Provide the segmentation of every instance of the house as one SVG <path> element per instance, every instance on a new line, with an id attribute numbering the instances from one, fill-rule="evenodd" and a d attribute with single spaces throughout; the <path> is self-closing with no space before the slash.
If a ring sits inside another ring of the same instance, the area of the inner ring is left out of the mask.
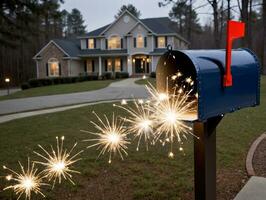
<path id="1" fill-rule="evenodd" d="M 139 19 L 126 10 L 112 23 L 83 35 L 73 39 L 56 39 L 52 40 L 39 51 L 34 57 L 36 64 L 37 78 L 53 77 L 60 76 L 76 76 L 82 73 L 96 73 L 100 76 L 107 72 L 128 72 L 130 76 L 134 76 L 138 75 L 147 74 L 155 70 L 159 58 L 166 50 L 167 45 L 170 44 L 173 49 L 186 49 L 189 43 L 175 31 L 175 25 L 168 17 Z"/>

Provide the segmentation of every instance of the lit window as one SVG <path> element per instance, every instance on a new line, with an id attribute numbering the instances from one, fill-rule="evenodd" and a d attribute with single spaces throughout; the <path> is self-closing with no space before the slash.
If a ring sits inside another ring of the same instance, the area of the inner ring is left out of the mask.
<path id="1" fill-rule="evenodd" d="M 94 49 L 94 39 L 88 39 L 88 48 L 90 49 Z"/>
<path id="2" fill-rule="evenodd" d="M 51 58 L 50 60 L 49 58 L 48 65 L 48 72 L 49 76 L 57 76 L 61 75 L 59 73 L 59 61 L 55 58 Z"/>
<path id="3" fill-rule="evenodd" d="M 107 71 L 109 72 L 113 71 L 112 68 L 112 59 L 108 59 L 107 62 Z"/>
<path id="4" fill-rule="evenodd" d="M 165 44 L 165 37 L 159 37 L 157 38 L 158 48 L 165 48 L 166 47 Z"/>
<path id="5" fill-rule="evenodd" d="M 144 39 L 142 35 L 138 35 L 137 38 L 137 48 L 143 48 L 144 46 Z"/>
<path id="6" fill-rule="evenodd" d="M 87 59 L 87 72 L 92 73 L 90 72 L 94 72 L 94 60 L 89 59 L 88 61 Z"/>
<path id="7" fill-rule="evenodd" d="M 117 49 L 121 48 L 121 38 L 118 36 L 111 36 L 108 40 L 108 49 Z"/>
<path id="8" fill-rule="evenodd" d="M 120 72 L 121 70 L 121 59 L 117 58 L 115 60 L 115 70 L 116 72 Z"/>

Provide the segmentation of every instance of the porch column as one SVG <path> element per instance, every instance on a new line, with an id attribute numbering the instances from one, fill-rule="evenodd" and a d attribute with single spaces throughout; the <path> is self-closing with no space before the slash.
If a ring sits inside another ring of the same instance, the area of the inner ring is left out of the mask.
<path id="1" fill-rule="evenodd" d="M 100 55 L 99 57 L 99 76 L 103 75 L 102 74 L 102 59 Z"/>
<path id="2" fill-rule="evenodd" d="M 39 62 L 40 61 L 36 60 L 36 78 L 39 78 Z"/>
<path id="3" fill-rule="evenodd" d="M 154 66 L 153 60 L 153 56 L 151 56 L 151 71 L 154 72 L 155 71 Z"/>
<path id="4" fill-rule="evenodd" d="M 129 76 L 132 76 L 132 56 L 128 56 L 127 59 L 127 70 L 129 74 Z"/>

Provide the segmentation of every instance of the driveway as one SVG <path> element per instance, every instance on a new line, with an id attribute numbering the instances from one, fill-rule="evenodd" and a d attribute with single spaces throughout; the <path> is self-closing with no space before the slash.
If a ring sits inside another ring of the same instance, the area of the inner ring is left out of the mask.
<path id="1" fill-rule="evenodd" d="M 144 86 L 135 84 L 135 81 L 140 78 L 130 78 L 115 82 L 111 84 L 107 87 L 102 89 L 88 92 L 84 92 L 67 94 L 56 95 L 35 97 L 26 98 L 9 100 L 0 101 L 0 115 L 3 115 L 12 113 L 23 112 L 27 111 L 44 109 L 48 108 L 65 106 L 70 105 L 86 103 L 101 101 L 115 100 L 119 99 L 142 98 L 146 98 L 148 95 L 146 90 Z"/>

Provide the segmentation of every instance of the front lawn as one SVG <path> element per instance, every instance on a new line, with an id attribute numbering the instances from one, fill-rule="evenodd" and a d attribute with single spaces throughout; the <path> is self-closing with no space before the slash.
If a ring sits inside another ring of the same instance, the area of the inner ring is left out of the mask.
<path id="1" fill-rule="evenodd" d="M 42 96 L 60 94 L 65 94 L 69 93 L 82 92 L 95 90 L 100 89 L 107 87 L 110 83 L 114 82 L 116 80 L 97 80 L 93 81 L 88 81 L 76 83 L 66 84 L 54 85 L 41 87 L 33 88 L 25 90 L 20 91 L 7 96 L 4 96 L 0 97 L 0 100 L 4 100 L 18 98 L 24 98 L 29 97 Z"/>
<path id="2" fill-rule="evenodd" d="M 149 83 L 153 84 L 154 86 L 156 82 L 156 78 L 149 78 L 151 77 L 144 79 L 140 79 L 134 82 L 137 84 L 142 85 L 147 85 Z"/>
<path id="3" fill-rule="evenodd" d="M 123 162 L 117 158 L 113 160 L 112 164 L 108 164 L 108 156 L 106 155 L 95 161 L 98 154 L 95 148 L 88 149 L 82 154 L 83 160 L 76 164 L 77 169 L 81 171 L 82 175 L 75 175 L 74 179 L 77 184 L 74 186 L 65 182 L 61 185 L 57 185 L 53 191 L 47 193 L 47 199 L 60 200 L 69 200 L 73 199 L 78 200 L 85 199 L 98 200 L 102 199 L 109 200 L 121 199 L 126 200 L 173 200 L 182 199 L 189 200 L 193 199 L 193 143 L 190 139 L 184 146 L 185 151 L 185 155 L 179 152 L 173 160 L 167 157 L 167 148 L 157 145 L 150 148 L 148 153 L 142 145 L 139 152 L 135 151 L 136 141 L 130 147 L 128 151 L 129 155 Z M 91 137 L 89 134 L 80 132 L 81 129 L 88 130 L 95 130 L 93 126 L 88 122 L 91 120 L 96 121 L 95 117 L 92 113 L 93 110 L 101 115 L 104 113 L 110 118 L 113 112 L 118 115 L 125 116 L 125 112 L 113 107 L 111 104 L 100 104 L 98 105 L 85 107 L 57 113 L 43 115 L 21 119 L 6 123 L 0 125 L 1 134 L 0 153 L 0 165 L 5 165 L 16 169 L 17 164 L 17 160 L 26 161 L 27 156 L 31 156 L 32 160 L 36 158 L 31 152 L 38 149 L 37 144 L 48 146 L 55 143 L 55 136 L 63 135 L 66 137 L 65 146 L 70 147 L 76 141 L 80 142 L 77 149 L 83 149 L 89 144 L 81 141 Z M 218 178 L 218 200 L 224 200 L 233 199 L 244 184 L 247 179 L 245 169 L 245 160 L 248 149 L 253 140 L 266 130 L 266 77 L 263 76 L 261 86 L 261 106 L 254 108 L 244 109 L 235 113 L 226 115 L 218 127 L 217 134 Z M 0 193 L 0 199 L 10 199 L 14 198 L 11 192 L 5 191 Z M 0 179 L 0 190 L 6 185 L 4 179 Z M 4 171 L 0 169 L 0 177 L 5 175 Z"/>

